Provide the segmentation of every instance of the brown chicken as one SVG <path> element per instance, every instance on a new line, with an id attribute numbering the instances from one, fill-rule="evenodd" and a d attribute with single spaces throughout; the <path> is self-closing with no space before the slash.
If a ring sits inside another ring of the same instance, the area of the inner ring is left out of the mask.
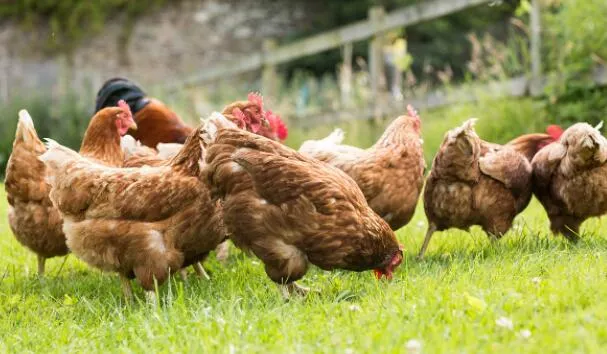
<path id="1" fill-rule="evenodd" d="M 401 116 L 391 123 L 384 133 L 374 145 L 366 150 L 341 144 L 343 137 L 343 132 L 339 129 L 323 140 L 304 142 L 298 152 L 327 163 L 340 169 L 349 175 L 358 185 L 362 191 L 370 207 L 388 223 L 394 231 L 407 224 L 413 216 L 423 184 L 425 164 L 420 136 L 421 121 L 417 113 L 412 107 L 408 105 L 406 115 Z"/>
<path id="2" fill-rule="evenodd" d="M 378 277 L 384 275 L 390 279 L 394 270 L 402 261 L 402 251 L 392 230 L 368 205 L 356 183 L 340 170 L 312 158 L 308 158 L 277 142 L 236 128 L 229 120 L 217 113 L 206 124 L 201 136 L 207 148 L 205 156 L 207 180 L 211 187 L 212 195 L 223 200 L 224 222 L 232 240 L 236 246 L 253 253 L 264 262 L 267 275 L 278 284 L 286 297 L 293 293 L 304 293 L 305 289 L 293 283 L 304 276 L 310 263 L 326 270 L 338 268 L 356 271 L 374 269 Z"/>
<path id="3" fill-rule="evenodd" d="M 123 100 L 127 102 L 133 112 L 135 121 L 139 128 L 135 131 L 131 131 L 128 133 L 148 147 L 155 148 L 158 143 L 183 143 L 193 130 L 193 128 L 189 126 L 174 112 L 162 102 L 156 99 L 147 97 L 141 88 L 136 84 L 125 78 L 113 78 L 106 81 L 97 93 L 96 104 L 96 112 L 108 106 L 115 106 L 119 100 Z"/>
<path id="4" fill-rule="evenodd" d="M 136 278 L 145 290 L 150 299 L 154 298 L 155 281 L 162 284 L 172 272 L 201 261 L 221 242 L 227 238 L 223 227 L 220 203 L 211 201 L 208 187 L 201 181 L 202 149 L 198 135 L 200 131 L 194 130 L 182 148 L 167 166 L 135 168 L 112 168 L 95 163 L 73 151 L 52 141 L 48 142 L 48 151 L 40 157 L 47 167 L 51 189 L 50 197 L 63 215 L 67 245 L 76 256 L 92 266 L 100 269 L 120 273 L 124 293 L 128 300 L 132 297 L 129 279 Z"/>
<path id="5" fill-rule="evenodd" d="M 561 233 L 569 240 L 574 242 L 579 240 L 579 228 L 581 223 L 589 217 L 607 214 L 607 141 L 600 131 L 600 125 L 595 128 L 585 123 L 577 123 L 566 130 L 558 142 L 551 144 L 539 152 L 532 161 L 533 173 L 533 192 L 545 208 L 551 223 L 551 228 L 554 233 Z"/>
<path id="6" fill-rule="evenodd" d="M 222 114 L 231 121 L 241 128 L 272 139 L 283 141 L 287 136 L 287 129 L 279 116 L 264 110 L 262 97 L 258 94 L 254 93 L 250 93 L 245 101 L 237 101 L 228 105 L 223 109 Z M 123 148 L 126 153 L 125 167 L 158 166 L 164 163 L 179 151 L 181 145 L 176 143 L 159 143 L 155 149 L 150 148 L 133 139 L 124 136 L 123 141 Z M 265 120 L 269 124 L 261 124 Z"/>
<path id="7" fill-rule="evenodd" d="M 424 207 L 429 224 L 427 233 L 418 257 L 423 257 L 432 235 L 437 231 L 442 231 L 453 227 L 466 230 L 473 225 L 479 225 L 494 238 L 499 238 L 510 229 L 514 218 L 528 205 L 531 197 L 531 165 L 524 155 L 509 145 L 502 146 L 484 142 L 477 135 L 474 129 L 475 119 L 470 119 L 461 126 L 452 130 L 447 133 L 435 158 L 424 191 Z M 528 150 L 524 145 L 518 145 L 521 150 Z M 534 140 L 528 140 L 531 145 Z"/>
<path id="8" fill-rule="evenodd" d="M 262 96 L 256 93 L 250 93 L 245 101 L 236 101 L 224 107 L 222 114 L 240 128 L 268 137 L 275 140 L 284 140 L 287 136 L 287 129 L 279 116 L 269 111 L 264 111 Z M 180 148 L 178 144 L 165 144 L 159 143 L 156 147 L 158 153 L 153 149 L 143 146 L 136 141 L 125 137 L 123 140 L 123 147 L 127 152 L 127 157 L 124 164 L 125 167 L 160 166 L 164 165 L 168 163 L 168 159 L 178 152 Z M 226 241 L 217 247 L 216 252 L 216 258 L 221 262 L 225 262 L 229 255 L 229 243 Z M 205 276 L 204 270 L 201 265 L 197 264 L 195 268 L 198 274 Z"/>
<path id="9" fill-rule="evenodd" d="M 37 135 L 32 119 L 27 111 L 21 109 L 12 152 L 7 165 L 5 185 L 9 206 L 8 218 L 11 229 L 18 241 L 38 255 L 38 272 L 41 276 L 44 272 L 46 259 L 65 255 L 69 252 L 62 229 L 62 220 L 58 210 L 54 208 L 49 198 L 49 187 L 45 180 L 46 166 L 37 158 L 47 150 Z M 126 134 L 127 129 L 136 127 L 127 105 L 121 102 L 121 107 L 106 108 L 99 112 L 91 119 L 81 146 L 82 154 L 105 164 L 120 166 L 124 157 L 120 145 L 120 136 Z"/>

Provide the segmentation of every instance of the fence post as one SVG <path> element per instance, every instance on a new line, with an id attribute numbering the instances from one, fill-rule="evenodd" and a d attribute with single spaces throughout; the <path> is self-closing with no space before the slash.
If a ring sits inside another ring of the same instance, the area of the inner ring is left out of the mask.
<path id="1" fill-rule="evenodd" d="M 381 117 L 380 106 L 377 102 L 379 98 L 382 81 L 384 77 L 383 68 L 383 33 L 376 33 L 373 37 L 369 45 L 369 75 L 371 95 L 371 105 L 374 117 L 378 121 Z M 373 7 L 369 9 L 368 16 L 372 27 L 376 28 L 384 21 L 385 13 L 385 9 L 382 7 Z"/>
<path id="2" fill-rule="evenodd" d="M 541 17 L 540 0 L 532 0 L 532 6 L 530 19 L 531 31 L 531 73 L 530 92 L 533 97 L 541 94 L 543 90 L 542 80 L 541 75 L 542 75 L 541 58 Z"/>
<path id="3" fill-rule="evenodd" d="M 350 106 L 351 102 L 352 82 L 352 65 L 353 47 L 352 43 L 348 43 L 343 46 L 342 53 L 343 60 L 340 71 L 340 85 L 341 97 L 342 105 L 346 107 Z"/>
<path id="4" fill-rule="evenodd" d="M 277 42 L 273 39 L 265 39 L 263 42 L 262 48 L 264 55 L 263 67 L 262 72 L 262 94 L 270 99 L 274 99 L 275 97 L 277 87 L 277 78 L 276 67 L 272 64 L 268 64 L 265 60 L 265 54 L 277 47 Z"/>

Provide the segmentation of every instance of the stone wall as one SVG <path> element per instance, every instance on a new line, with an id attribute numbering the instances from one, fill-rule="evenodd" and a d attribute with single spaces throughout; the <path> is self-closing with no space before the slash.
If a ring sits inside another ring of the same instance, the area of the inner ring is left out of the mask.
<path id="1" fill-rule="evenodd" d="M 125 19 L 118 16 L 115 22 L 107 26 L 101 34 L 84 42 L 70 58 L 60 57 L 46 58 L 31 45 L 31 35 L 14 25 L 4 24 L 0 29 L 0 99 L 21 88 L 43 88 L 60 86 L 58 77 L 67 77 L 68 84 L 77 89 L 88 82 L 97 87 L 107 78 L 118 75 L 125 75 L 145 84 L 154 84 L 168 79 L 182 77 L 193 72 L 260 49 L 264 38 L 281 39 L 306 26 L 306 11 L 302 2 L 285 0 L 264 1 L 244 0 L 223 1 L 219 0 L 185 0 L 176 5 L 169 6 L 137 20 L 124 54 L 120 52 L 119 39 Z"/>

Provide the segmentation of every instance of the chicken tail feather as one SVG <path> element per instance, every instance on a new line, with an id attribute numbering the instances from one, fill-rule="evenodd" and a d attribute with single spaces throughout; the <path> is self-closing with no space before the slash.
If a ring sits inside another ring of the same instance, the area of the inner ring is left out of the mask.
<path id="1" fill-rule="evenodd" d="M 19 119 L 16 131 L 15 140 L 18 141 L 22 141 L 26 143 L 30 143 L 36 141 L 40 141 L 36 131 L 34 125 L 32 118 L 27 110 L 23 109 L 18 112 Z"/>
<path id="2" fill-rule="evenodd" d="M 342 143 L 345 136 L 345 132 L 341 129 L 340 128 L 336 128 L 331 134 L 324 139 L 325 140 L 334 144 L 338 145 Z"/>

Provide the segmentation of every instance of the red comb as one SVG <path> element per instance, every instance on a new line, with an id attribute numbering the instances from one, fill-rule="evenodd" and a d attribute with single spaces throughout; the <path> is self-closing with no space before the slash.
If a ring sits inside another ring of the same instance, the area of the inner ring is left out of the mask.
<path id="1" fill-rule="evenodd" d="M 246 126 L 246 122 L 247 118 L 243 111 L 239 108 L 235 108 L 232 110 L 232 114 L 236 117 L 237 121 L 236 124 L 239 128 L 244 129 Z"/>
<path id="2" fill-rule="evenodd" d="M 547 134 L 551 136 L 554 140 L 558 140 L 562 134 L 563 133 L 563 129 L 560 126 L 556 125 L 549 125 L 546 129 Z"/>
<path id="3" fill-rule="evenodd" d="M 281 141 L 285 140 L 288 134 L 288 130 L 286 126 L 282 120 L 279 115 L 275 114 L 271 111 L 267 111 L 265 114 L 265 118 L 269 123 L 272 130 Z"/>
<path id="4" fill-rule="evenodd" d="M 260 93 L 254 92 L 250 92 L 247 97 L 248 101 L 255 104 L 259 106 L 262 111 L 263 111 L 263 98 Z"/>
<path id="5" fill-rule="evenodd" d="M 407 108 L 407 113 L 410 117 L 420 119 L 420 118 L 417 111 L 415 109 L 411 104 L 408 104 L 406 108 Z"/>
<path id="6" fill-rule="evenodd" d="M 127 113 L 132 116 L 131 109 L 130 111 L 130 106 L 125 102 L 127 101 L 120 99 L 117 104 L 125 113 Z"/>

